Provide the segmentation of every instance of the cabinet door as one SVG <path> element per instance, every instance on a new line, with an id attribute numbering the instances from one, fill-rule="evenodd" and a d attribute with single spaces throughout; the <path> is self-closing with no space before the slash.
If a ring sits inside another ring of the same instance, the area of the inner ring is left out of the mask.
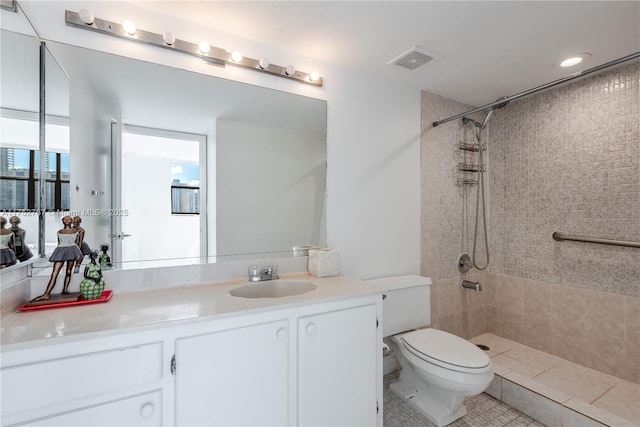
<path id="1" fill-rule="evenodd" d="M 377 419 L 376 385 L 377 381 L 376 358 L 381 346 L 377 345 L 376 328 L 376 305 L 368 305 L 359 307 L 305 317 L 298 319 L 298 425 L 306 425 L 375 426 Z"/>
<path id="2" fill-rule="evenodd" d="M 282 426 L 288 424 L 288 320 L 272 322 L 176 340 L 176 370 L 175 409 L 176 425 L 275 425 Z"/>

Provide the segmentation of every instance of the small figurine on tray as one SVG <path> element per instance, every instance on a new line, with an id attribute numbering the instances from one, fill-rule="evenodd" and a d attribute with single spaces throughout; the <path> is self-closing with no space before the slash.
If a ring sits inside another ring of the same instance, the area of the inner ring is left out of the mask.
<path id="1" fill-rule="evenodd" d="M 99 255 L 94 251 L 89 252 L 90 262 L 84 269 L 84 278 L 80 283 L 80 290 L 82 297 L 86 300 L 93 300 L 98 299 L 102 296 L 105 286 L 105 282 L 102 273 L 100 265 L 96 263 L 96 259 Z"/>
<path id="2" fill-rule="evenodd" d="M 109 269 L 113 268 L 113 267 L 110 256 L 107 252 L 109 248 L 109 244 L 107 243 L 102 243 L 100 246 L 102 253 L 99 258 L 99 262 L 102 269 L 103 270 Z"/>

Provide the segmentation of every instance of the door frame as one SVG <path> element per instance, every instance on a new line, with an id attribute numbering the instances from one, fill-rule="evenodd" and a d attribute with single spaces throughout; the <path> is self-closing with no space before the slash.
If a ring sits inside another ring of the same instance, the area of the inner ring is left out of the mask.
<path id="1" fill-rule="evenodd" d="M 208 214 L 207 191 L 207 135 L 198 134 L 117 123 L 111 125 L 112 153 L 112 206 L 114 211 L 118 212 L 122 210 L 122 176 L 123 134 L 128 133 L 180 140 L 197 141 L 199 146 L 200 187 L 199 191 L 200 201 L 199 211 L 200 234 L 200 259 L 206 261 L 208 257 L 208 247 L 207 218 Z M 118 266 L 122 261 L 122 240 L 130 235 L 122 228 L 122 216 L 112 215 L 111 222 L 112 262 Z"/>

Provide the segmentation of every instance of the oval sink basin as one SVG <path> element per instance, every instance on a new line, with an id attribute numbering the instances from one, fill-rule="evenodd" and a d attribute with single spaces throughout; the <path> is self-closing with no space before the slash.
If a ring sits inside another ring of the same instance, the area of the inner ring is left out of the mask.
<path id="1" fill-rule="evenodd" d="M 302 294 L 313 290 L 318 287 L 310 281 L 300 280 L 273 280 L 260 282 L 251 283 L 234 288 L 229 292 L 232 296 L 246 298 L 278 298 Z"/>

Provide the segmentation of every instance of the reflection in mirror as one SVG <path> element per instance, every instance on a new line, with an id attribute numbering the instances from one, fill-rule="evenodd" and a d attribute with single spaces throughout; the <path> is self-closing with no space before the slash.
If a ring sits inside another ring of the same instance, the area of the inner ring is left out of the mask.
<path id="1" fill-rule="evenodd" d="M 40 152 L 40 83 L 39 79 L 40 43 L 38 39 L 27 35 L 2 30 L 2 82 L 1 113 L 2 145 L 0 149 L 0 210 L 6 218 L 14 217 L 15 229 L 20 228 L 20 243 L 25 247 L 18 250 L 35 254 L 49 254 L 57 243 L 55 232 L 59 227 L 59 212 L 69 208 L 69 137 L 68 114 L 68 79 L 49 52 L 44 48 L 44 60 L 47 71 L 43 84 L 50 86 L 45 99 L 44 152 Z M 42 214 L 47 232 L 44 236 L 45 247 L 41 248 L 39 218 Z M 41 209 L 40 186 L 40 176 L 44 176 L 44 204 Z"/>
<path id="2" fill-rule="evenodd" d="M 122 185 L 114 190 L 114 196 L 121 199 L 116 203 L 126 208 L 114 218 L 122 222 L 121 228 L 128 236 L 124 237 L 112 248 L 114 257 L 127 264 L 144 259 L 180 258 L 199 259 L 201 254 L 206 254 L 206 215 L 199 215 L 206 210 L 206 136 L 164 131 L 141 127 L 125 126 L 122 134 L 119 164 L 121 169 Z M 179 231 L 181 236 L 193 236 L 193 239 L 177 238 L 172 230 Z M 134 182 L 146 183 L 143 185 L 127 185 Z"/>
<path id="3" fill-rule="evenodd" d="M 88 245 L 95 249 L 108 242 L 116 268 L 176 265 L 218 261 L 250 256 L 291 256 L 295 245 L 325 246 L 326 120 L 326 102 L 314 99 L 49 41 L 48 46 L 70 77 L 71 213 L 82 216 Z M 132 161 L 130 150 L 126 147 L 129 129 L 147 129 L 154 135 L 195 135 L 200 143 L 197 160 L 187 156 L 187 142 L 177 154 L 160 156 L 163 142 L 156 142 L 136 154 L 138 160 Z M 200 167 L 198 182 L 172 177 L 171 172 L 195 164 Z M 199 206 L 199 212 L 187 207 L 189 198 Z M 187 222 L 197 224 L 197 230 L 188 231 Z M 136 241 L 136 250 L 126 249 Z M 132 176 L 131 165 L 138 170 Z"/>

